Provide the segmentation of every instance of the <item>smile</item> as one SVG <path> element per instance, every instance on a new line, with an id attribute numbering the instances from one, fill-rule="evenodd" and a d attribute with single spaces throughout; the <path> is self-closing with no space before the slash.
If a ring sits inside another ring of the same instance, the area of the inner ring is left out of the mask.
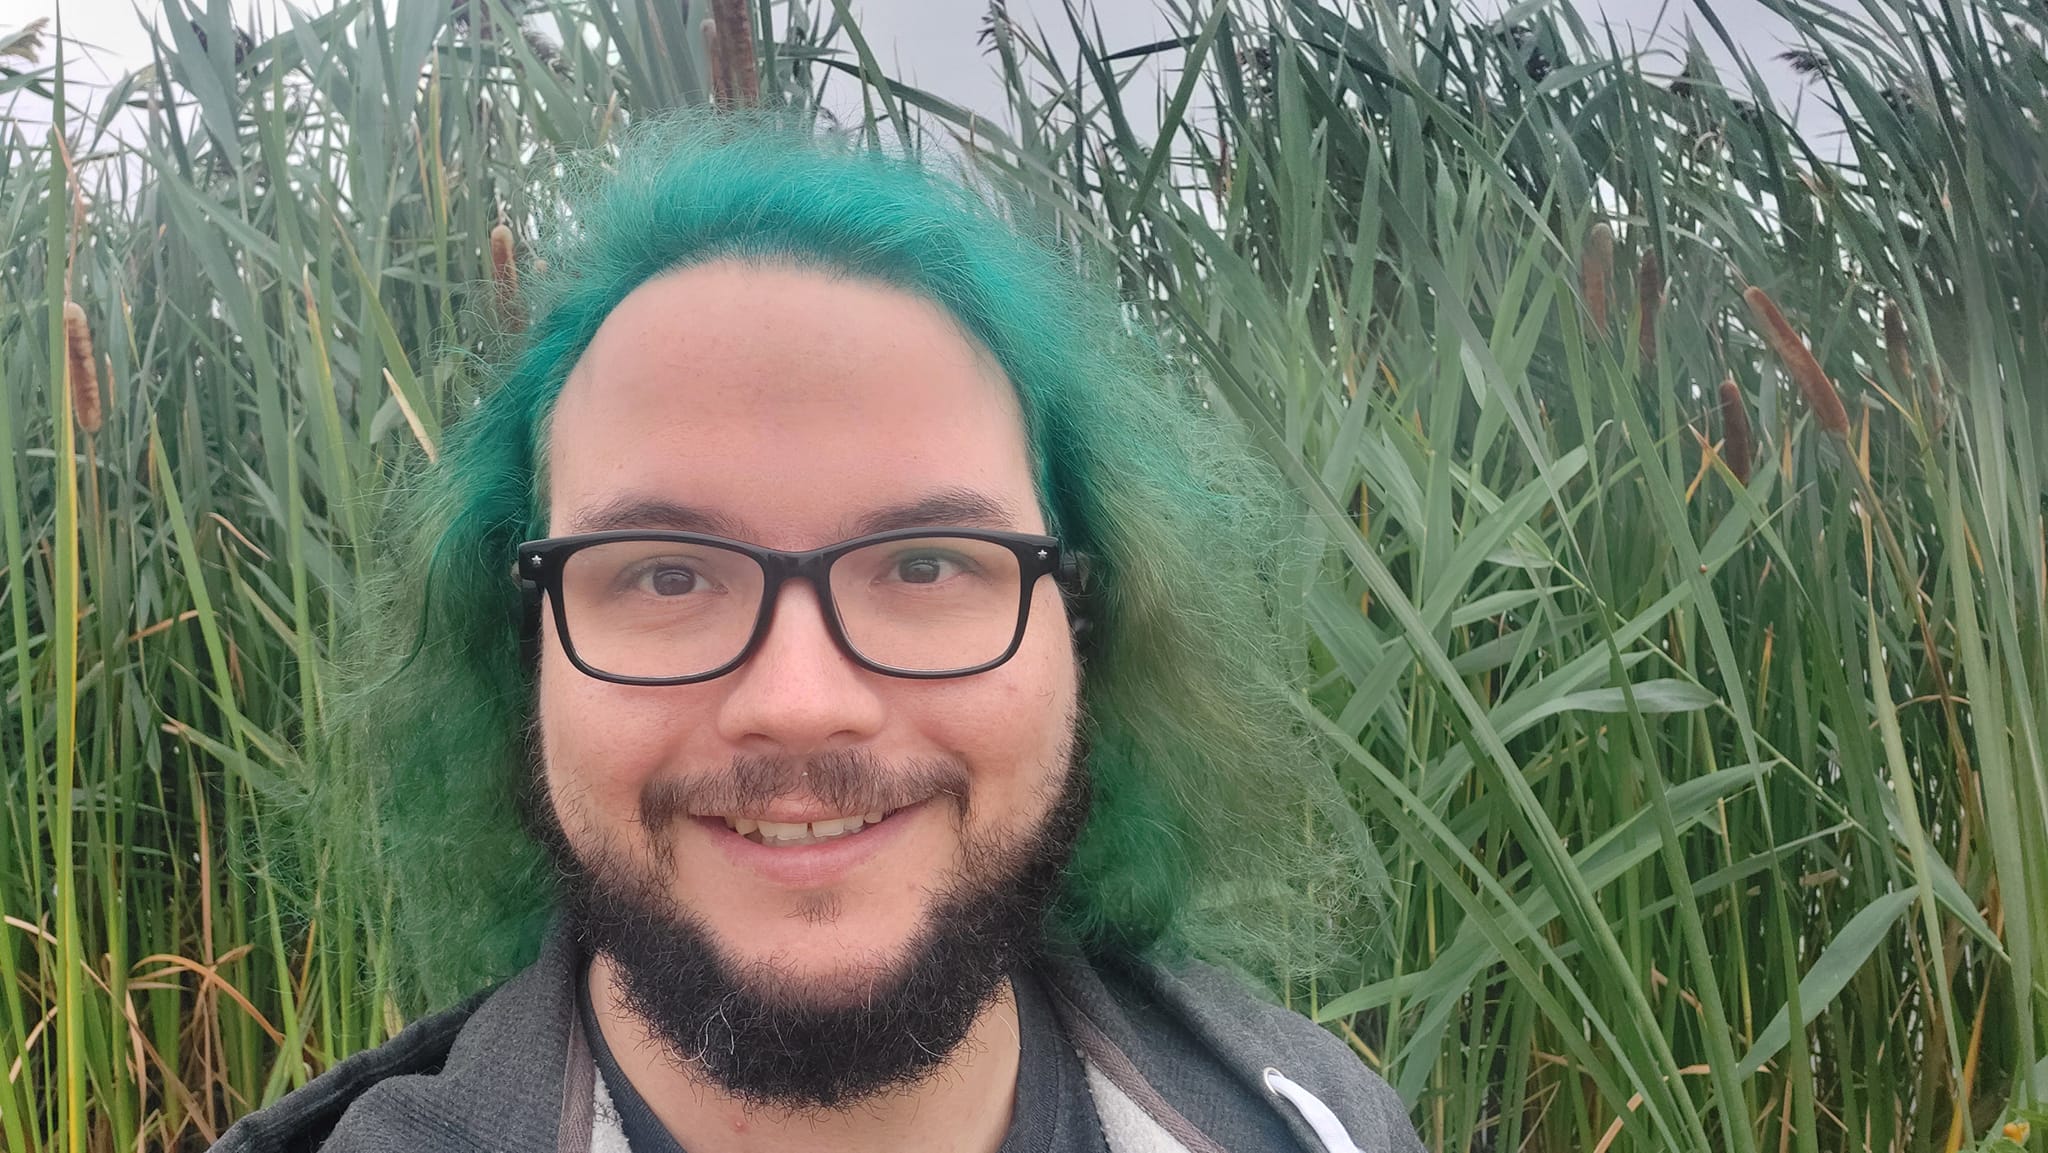
<path id="1" fill-rule="evenodd" d="M 762 820 L 746 817 L 724 815 L 720 816 L 728 828 L 752 842 L 773 847 L 792 847 L 810 845 L 850 837 L 873 825 L 878 824 L 898 810 L 877 810 L 871 812 L 796 823 Z"/>

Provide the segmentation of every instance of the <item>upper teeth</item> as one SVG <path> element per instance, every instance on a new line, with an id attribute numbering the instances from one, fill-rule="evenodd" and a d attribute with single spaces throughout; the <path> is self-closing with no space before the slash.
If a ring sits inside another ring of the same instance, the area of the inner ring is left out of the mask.
<path id="1" fill-rule="evenodd" d="M 784 845 L 811 843 L 857 832 L 866 825 L 880 822 L 885 814 L 881 810 L 868 813 L 805 823 L 790 823 L 754 820 L 749 818 L 728 816 L 724 818 L 729 827 L 743 836 L 756 837 L 761 843 Z"/>

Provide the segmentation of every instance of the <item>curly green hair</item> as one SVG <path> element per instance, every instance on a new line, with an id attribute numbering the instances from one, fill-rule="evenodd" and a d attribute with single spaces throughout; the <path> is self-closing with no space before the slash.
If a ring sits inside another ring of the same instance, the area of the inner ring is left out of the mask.
<path id="1" fill-rule="evenodd" d="M 486 396 L 453 427 L 441 459 L 395 493 L 379 579 L 367 588 L 351 633 L 322 816 L 338 858 L 369 868 L 393 900 L 401 986 L 414 1004 L 441 1005 L 513 972 L 532 957 L 553 904 L 551 869 L 520 809 L 531 797 L 532 674 L 520 657 L 521 601 L 509 574 L 515 542 L 544 534 L 543 449 L 550 413 L 565 379 L 610 311 L 637 286 L 667 271 L 719 259 L 794 261 L 890 286 L 939 304 L 994 357 L 1021 400 L 1040 500 L 1051 530 L 1091 557 L 1082 704 L 1094 803 L 1050 926 L 1098 954 L 1173 951 L 1232 962 L 1266 981 L 1288 981 L 1344 955 L 1373 893 L 1374 857 L 1321 752 L 1294 717 L 1301 646 L 1277 625 L 1279 604 L 1302 587 L 1300 524 L 1274 475 L 1180 378 L 1115 297 L 1078 273 L 1075 255 L 1027 234 L 956 175 L 770 118 L 696 115 L 643 127 L 569 183 L 539 248 L 551 271 L 527 277 L 523 307 L 531 318 Z"/>

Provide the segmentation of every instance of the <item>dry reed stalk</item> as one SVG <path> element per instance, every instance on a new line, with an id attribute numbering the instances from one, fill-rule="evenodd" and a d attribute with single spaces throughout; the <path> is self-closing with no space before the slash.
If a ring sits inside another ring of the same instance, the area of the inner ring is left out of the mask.
<path id="1" fill-rule="evenodd" d="M 1740 389 L 1731 374 L 1725 377 L 1719 388 L 1723 430 L 1721 457 L 1738 480 L 1747 485 L 1751 475 L 1751 451 L 1752 429 Z"/>
<path id="2" fill-rule="evenodd" d="M 759 104 L 759 76 L 754 51 L 754 38 L 747 0 L 712 0 L 712 14 L 717 26 L 716 42 L 724 69 L 730 99 L 736 106 L 751 107 Z"/>
<path id="3" fill-rule="evenodd" d="M 89 436 L 97 432 L 102 422 L 102 406 L 97 364 L 88 319 L 84 310 L 75 301 L 67 300 L 64 306 L 64 324 L 67 350 L 66 369 L 67 386 L 71 393 L 75 418 L 80 429 Z"/>
<path id="4" fill-rule="evenodd" d="M 1608 334 L 1608 305 L 1613 264 L 1614 240 L 1612 229 L 1606 222 L 1595 223 L 1589 233 L 1581 269 L 1582 289 L 1595 332 L 1604 338 Z"/>
<path id="5" fill-rule="evenodd" d="M 1848 417 L 1838 391 L 1798 333 L 1794 330 L 1770 296 L 1760 287 L 1752 286 L 1744 290 L 1744 298 L 1768 342 L 1814 412 L 1817 422 L 1827 431 L 1846 440 L 1849 434 Z"/>
<path id="6" fill-rule="evenodd" d="M 389 391 L 416 440 L 421 446 L 430 464 L 438 463 L 438 451 L 437 446 L 426 431 L 416 412 L 399 387 L 390 370 L 385 368 L 383 375 Z"/>
<path id="7" fill-rule="evenodd" d="M 1654 249 L 1644 251 L 1637 271 L 1636 284 L 1639 309 L 1639 348 L 1642 364 L 1646 367 L 1654 365 L 1657 358 L 1657 315 L 1665 300 L 1665 282 L 1660 261 Z"/>

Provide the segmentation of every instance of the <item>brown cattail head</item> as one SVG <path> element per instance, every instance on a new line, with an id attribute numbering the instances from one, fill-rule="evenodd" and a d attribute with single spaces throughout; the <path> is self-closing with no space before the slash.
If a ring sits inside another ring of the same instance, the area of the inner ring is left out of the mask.
<path id="1" fill-rule="evenodd" d="M 1903 383 L 1911 379 L 1912 368 L 1903 316 L 1896 302 L 1887 301 L 1883 310 L 1883 332 L 1888 361 L 1895 381 Z"/>
<path id="2" fill-rule="evenodd" d="M 713 17 L 706 17 L 700 23 L 700 32 L 704 47 L 714 103 L 720 107 L 728 107 L 731 103 L 731 81 L 727 68 L 727 63 L 720 49 L 717 25 Z"/>
<path id="3" fill-rule="evenodd" d="M 64 324 L 66 340 L 66 383 L 71 393 L 75 419 L 80 429 L 88 435 L 96 433 L 102 424 L 102 408 L 97 366 L 89 324 L 85 311 L 74 301 L 66 300 L 64 307 Z"/>
<path id="4" fill-rule="evenodd" d="M 522 325 L 518 302 L 519 280 L 515 256 L 515 244 L 512 232 L 507 224 L 499 223 L 491 231 L 489 241 L 491 269 L 495 296 L 501 322 L 509 327 L 517 328 Z"/>
<path id="5" fill-rule="evenodd" d="M 1838 392 L 1800 336 L 1791 326 L 1770 296 L 1760 287 L 1752 286 L 1744 290 L 1744 297 L 1765 338 L 1812 409 L 1818 423 L 1830 433 L 1846 438 L 1849 432 L 1848 417 Z"/>
<path id="6" fill-rule="evenodd" d="M 716 44 L 718 56 L 722 61 L 730 102 L 741 107 L 751 107 L 759 104 L 759 74 L 754 50 L 755 46 L 748 0 L 712 0 L 712 15 L 717 28 Z"/>
<path id="7" fill-rule="evenodd" d="M 1608 331 L 1608 306 L 1614 254 L 1614 239 L 1611 227 L 1604 222 L 1594 224 L 1589 233 L 1581 269 L 1582 290 L 1595 332 L 1604 338 Z"/>
<path id="8" fill-rule="evenodd" d="M 1639 309 L 1639 347 L 1642 364 L 1647 367 L 1655 364 L 1657 351 L 1657 315 L 1665 300 L 1665 280 L 1656 251 L 1653 247 L 1644 252 L 1637 271 L 1636 284 Z"/>
<path id="9" fill-rule="evenodd" d="M 1723 433 L 1721 457 L 1738 480 L 1747 485 L 1751 475 L 1751 447 L 1752 429 L 1740 389 L 1731 374 L 1719 386 Z"/>
<path id="10" fill-rule="evenodd" d="M 516 265 L 514 236 L 508 225 L 501 223 L 493 227 L 490 234 L 490 252 L 492 277 L 501 301 L 515 298 L 518 288 L 518 274 Z"/>

